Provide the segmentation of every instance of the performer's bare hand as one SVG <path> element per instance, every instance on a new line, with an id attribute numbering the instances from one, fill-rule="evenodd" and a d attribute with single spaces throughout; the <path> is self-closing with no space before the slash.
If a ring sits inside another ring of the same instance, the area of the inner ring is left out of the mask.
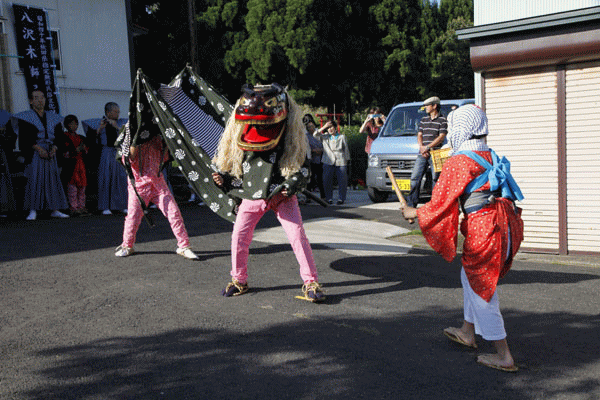
<path id="1" fill-rule="evenodd" d="M 406 220 L 413 220 L 417 218 L 417 209 L 415 208 L 406 206 L 401 209 L 403 216 Z"/>
<path id="2" fill-rule="evenodd" d="M 282 189 L 280 193 L 284 196 L 287 197 L 288 197 L 288 192 L 287 188 L 283 188 L 285 189 Z"/>
<path id="3" fill-rule="evenodd" d="M 213 180 L 217 186 L 223 186 L 224 182 L 224 180 L 222 176 L 219 173 L 215 172 L 212 175 Z"/>

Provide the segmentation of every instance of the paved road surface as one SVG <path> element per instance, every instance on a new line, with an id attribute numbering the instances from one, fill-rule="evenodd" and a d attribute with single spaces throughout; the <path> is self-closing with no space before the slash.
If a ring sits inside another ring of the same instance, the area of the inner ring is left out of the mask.
<path id="1" fill-rule="evenodd" d="M 124 259 L 114 257 L 114 249 L 121 241 L 123 215 L 97 216 L 64 220 L 0 221 L 0 399 L 353 399 L 600 399 L 600 269 L 593 258 L 556 257 L 521 254 L 499 290 L 510 343 L 521 370 L 518 374 L 503 373 L 476 364 L 476 353 L 448 341 L 440 332 L 447 326 L 459 324 L 462 317 L 462 293 L 459 281 L 459 261 L 447 264 L 413 236 L 397 236 L 416 228 L 403 222 L 393 201 L 372 206 L 361 192 L 352 192 L 345 207 L 302 206 L 304 218 L 328 301 L 320 306 L 295 299 L 301 285 L 296 261 L 272 213 L 261 221 L 250 252 L 250 293 L 231 299 L 218 295 L 228 280 L 230 225 L 202 206 L 182 204 L 182 210 L 199 262 L 188 261 L 174 254 L 176 244 L 165 219 L 154 209 L 155 229 L 141 225 L 135 255 Z M 490 351 L 490 345 L 479 339 L 480 352 Z"/>

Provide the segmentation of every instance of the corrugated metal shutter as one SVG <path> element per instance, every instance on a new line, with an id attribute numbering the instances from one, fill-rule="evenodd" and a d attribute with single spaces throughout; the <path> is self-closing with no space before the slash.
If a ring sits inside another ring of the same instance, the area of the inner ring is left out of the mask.
<path id="1" fill-rule="evenodd" d="M 523 210 L 523 218 L 525 226 L 525 237 L 521 247 L 551 252 L 558 251 L 559 245 L 557 132 L 557 82 L 555 69 L 542 70 L 488 73 L 485 80 L 485 107 L 489 122 L 489 131 L 488 144 L 498 155 L 507 157 L 511 163 L 511 170 L 525 197 L 524 201 L 519 203 Z"/>
<path id="2" fill-rule="evenodd" d="M 567 194 L 568 251 L 597 251 L 600 247 L 600 186 L 598 182 L 600 175 L 600 137 L 595 117 L 600 107 L 600 62 L 595 64 L 568 66 L 566 72 L 566 110 Z"/>

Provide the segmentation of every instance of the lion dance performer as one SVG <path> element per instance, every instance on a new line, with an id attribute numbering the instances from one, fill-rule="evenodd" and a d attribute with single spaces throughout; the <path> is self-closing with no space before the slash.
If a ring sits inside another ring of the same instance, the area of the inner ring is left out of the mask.
<path id="1" fill-rule="evenodd" d="M 227 123 L 212 163 L 219 172 L 213 174 L 213 181 L 231 196 L 241 199 L 233 229 L 231 247 L 232 258 L 231 281 L 222 292 L 225 297 L 240 295 L 248 291 L 247 263 L 250 245 L 255 227 L 267 210 L 273 210 L 285 231 L 300 266 L 300 274 L 304 283 L 300 298 L 313 302 L 320 302 L 326 299 L 317 278 L 317 272 L 310 244 L 306 236 L 296 194 L 305 187 L 310 173 L 310 161 L 307 155 L 307 143 L 300 108 L 280 85 L 273 84 L 264 86 L 243 85 L 241 98 L 236 102 L 235 109 Z"/>
<path id="2" fill-rule="evenodd" d="M 464 321 L 461 328 L 450 327 L 443 331 L 449 339 L 472 348 L 477 348 L 475 334 L 481 335 L 485 339 L 493 342 L 498 353 L 480 355 L 476 361 L 490 367 L 510 372 L 518 370 L 508 346 L 496 288 L 499 279 L 507 273 L 523 239 L 523 225 L 520 208 L 515 206 L 515 200 L 523 200 L 521 192 L 510 173 L 510 164 L 504 157 L 500 159 L 492 149 L 488 148 L 485 139 L 488 133 L 487 118 L 483 110 L 474 105 L 466 105 L 449 114 L 449 141 L 452 147 L 452 157 L 446 161 L 429 203 L 418 209 L 406 207 L 401 211 L 406 219 L 418 217 L 420 227 L 429 244 L 449 262 L 455 257 L 460 210 L 465 215 L 459 227 L 465 238 L 463 248 L 461 278 L 464 300 Z"/>

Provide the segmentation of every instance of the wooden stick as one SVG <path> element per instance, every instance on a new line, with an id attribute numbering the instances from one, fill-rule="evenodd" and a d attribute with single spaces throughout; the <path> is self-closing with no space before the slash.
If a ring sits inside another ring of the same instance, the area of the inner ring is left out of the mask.
<path id="1" fill-rule="evenodd" d="M 400 201 L 401 208 L 408 207 L 407 203 L 398 186 L 394 175 L 390 167 L 388 167 L 390 166 L 386 167 L 386 171 L 389 178 L 391 180 L 392 186 L 398 198 L 399 203 Z M 407 219 L 410 224 L 414 223 L 415 219 Z"/>

